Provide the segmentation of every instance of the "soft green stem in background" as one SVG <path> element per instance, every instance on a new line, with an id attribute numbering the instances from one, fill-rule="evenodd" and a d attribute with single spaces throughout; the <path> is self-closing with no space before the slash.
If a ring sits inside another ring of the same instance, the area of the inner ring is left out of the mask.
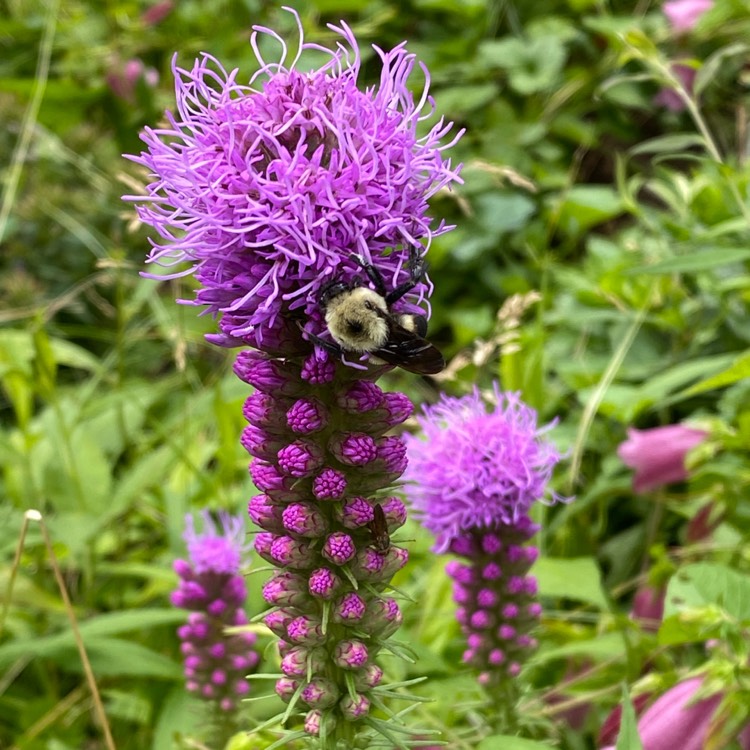
<path id="1" fill-rule="evenodd" d="M 28 153 L 33 131 L 44 94 L 48 78 L 50 61 L 55 33 L 60 0 L 52 0 L 48 10 L 47 21 L 38 56 L 33 94 L 24 115 L 21 127 L 21 133 L 12 156 L 6 186 L 0 205 L 0 244 L 4 239 L 10 214 L 18 188 L 23 167 Z"/>

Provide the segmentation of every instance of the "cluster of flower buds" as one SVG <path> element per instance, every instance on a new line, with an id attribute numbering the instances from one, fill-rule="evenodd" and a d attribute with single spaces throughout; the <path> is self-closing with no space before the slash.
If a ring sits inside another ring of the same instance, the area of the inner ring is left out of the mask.
<path id="1" fill-rule="evenodd" d="M 223 712 L 230 713 L 237 708 L 238 700 L 249 692 L 249 684 L 244 677 L 258 664 L 259 657 L 254 648 L 256 637 L 253 633 L 243 632 L 227 635 L 225 631 L 229 627 L 247 625 L 247 619 L 243 608 L 247 595 L 244 578 L 239 574 L 241 552 L 244 547 L 244 525 L 241 518 L 234 518 L 225 513 L 220 515 L 221 529 L 217 528 L 208 514 L 204 512 L 204 533 L 195 533 L 192 517 L 188 516 L 185 536 L 188 546 L 189 560 L 175 560 L 174 568 L 180 578 L 179 588 L 171 596 L 172 605 L 191 611 L 187 623 L 178 629 L 183 656 L 187 690 L 205 700 L 216 704 Z"/>
<path id="2" fill-rule="evenodd" d="M 255 536 L 255 552 L 280 570 L 263 587 L 263 597 L 273 608 L 264 623 L 280 638 L 282 676 L 275 688 L 282 701 L 300 700 L 308 710 L 304 728 L 316 735 L 323 720 L 332 728 L 339 719 L 355 721 L 370 712 L 371 693 L 383 676 L 374 659 L 384 642 L 400 625 L 402 616 L 396 601 L 384 593 L 392 577 L 407 561 L 407 551 L 390 543 L 390 535 L 406 521 L 406 508 L 400 499 L 379 494 L 401 475 L 407 465 L 402 438 L 385 434 L 410 416 L 413 404 L 403 394 L 383 392 L 373 381 L 383 368 L 361 371 L 315 355 L 283 360 L 253 351 L 240 352 L 234 372 L 256 390 L 245 402 L 244 413 L 250 424 L 243 433 L 242 444 L 254 458 L 249 470 L 260 493 L 249 500 L 248 515 L 263 531 Z"/>
<path id="3" fill-rule="evenodd" d="M 517 524 L 498 524 L 494 530 L 466 533 L 452 540 L 450 551 L 465 558 L 468 562 L 453 561 L 447 565 L 447 571 L 454 581 L 454 599 L 459 606 L 457 618 L 466 637 L 468 647 L 464 654 L 464 660 L 478 671 L 478 681 L 483 685 L 497 687 L 518 675 L 527 656 L 537 645 L 530 632 L 536 625 L 543 608 L 536 600 L 537 582 L 527 571 L 538 556 L 538 548 L 525 544 L 539 528 L 524 516 Z"/>

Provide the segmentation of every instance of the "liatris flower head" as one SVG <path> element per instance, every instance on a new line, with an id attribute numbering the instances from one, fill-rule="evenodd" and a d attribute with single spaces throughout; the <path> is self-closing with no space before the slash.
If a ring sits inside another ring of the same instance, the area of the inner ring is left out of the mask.
<path id="1" fill-rule="evenodd" d="M 175 606 L 190 610 L 188 623 L 178 629 L 184 660 L 187 690 L 216 705 L 225 715 L 236 711 L 239 699 L 249 691 L 245 677 L 258 663 L 259 657 L 254 648 L 256 636 L 248 632 L 226 635 L 225 628 L 248 624 L 243 608 L 247 596 L 244 579 L 239 573 L 242 552 L 246 549 L 243 519 L 221 512 L 216 524 L 207 511 L 202 514 L 203 530 L 198 532 L 190 515 L 186 518 L 185 540 L 188 550 L 188 560 L 177 560 L 174 567 L 180 578 L 179 586 L 170 599 Z"/>
<path id="2" fill-rule="evenodd" d="M 619 446 L 617 452 L 623 463 L 636 470 L 633 485 L 635 492 L 646 492 L 674 482 L 684 481 L 688 476 L 685 459 L 688 452 L 704 441 L 708 434 L 706 431 L 677 424 L 642 430 L 628 429 L 628 439 Z"/>
<path id="3" fill-rule="evenodd" d="M 148 260 L 168 267 L 190 262 L 190 267 L 158 278 L 171 278 L 194 272 L 201 285 L 194 302 L 220 317 L 221 335 L 211 340 L 226 346 L 248 344 L 276 352 L 298 334 L 297 321 L 313 336 L 327 332 L 319 304 L 321 288 L 333 279 L 349 283 L 363 271 L 355 255 L 377 267 L 386 283 L 395 287 L 409 280 L 409 258 L 450 227 L 433 224 L 427 214 L 427 200 L 438 190 L 458 178 L 458 171 L 442 153 L 452 143 L 440 143 L 453 126 L 441 119 L 422 137 L 416 131 L 434 110 L 426 75 L 422 91 L 415 98 L 410 89 L 417 61 L 402 43 L 388 53 L 373 45 L 382 65 L 379 84 L 360 89 L 361 60 L 357 42 L 348 25 L 328 26 L 343 39 L 333 51 L 303 40 L 300 20 L 290 8 L 300 26 L 300 43 L 294 51 L 272 30 L 256 26 L 251 42 L 260 67 L 247 83 L 241 83 L 239 70 L 226 71 L 216 59 L 205 53 L 189 70 L 173 64 L 178 111 L 166 113 L 167 126 L 142 133 L 147 150 L 131 158 L 155 175 L 146 198 L 136 196 L 139 217 L 159 234 Z M 429 283 L 421 280 L 401 303 L 401 312 L 420 314 Z M 279 43 L 280 60 L 268 63 L 260 54 L 257 35 L 268 35 Z M 307 51 L 327 54 L 329 59 L 320 67 L 304 73 L 296 67 Z"/>
<path id="4" fill-rule="evenodd" d="M 445 552 L 453 540 L 459 539 L 464 532 L 495 529 L 498 524 L 512 525 L 525 517 L 534 502 L 548 497 L 553 502 L 562 498 L 546 490 L 552 471 L 561 456 L 554 445 L 541 437 L 552 425 L 538 428 L 536 412 L 522 402 L 518 393 L 503 393 L 495 383 L 493 391 L 494 404 L 488 410 L 477 387 L 471 394 L 459 398 L 443 395 L 437 404 L 424 408 L 423 416 L 416 417 L 423 432 L 421 436 L 407 438 L 409 465 L 404 479 L 410 484 L 408 492 L 416 516 L 437 538 L 435 552 Z"/>
<path id="5" fill-rule="evenodd" d="M 419 521 L 437 537 L 435 548 L 438 552 L 450 551 L 467 561 L 451 561 L 447 571 L 454 580 L 454 598 L 459 606 L 457 617 L 468 640 L 464 660 L 479 671 L 478 680 L 492 689 L 495 699 L 507 706 L 517 693 L 516 680 L 525 658 L 537 643 L 530 633 L 542 610 L 536 600 L 537 582 L 527 574 L 539 551 L 526 544 L 540 528 L 528 516 L 533 503 L 548 496 L 553 501 L 560 498 L 546 488 L 560 453 L 542 436 L 549 427 L 538 428 L 536 412 L 522 402 L 518 393 L 503 394 L 495 383 L 492 404 L 487 408 L 478 389 L 461 398 L 443 395 L 437 405 L 425 407 L 419 421 L 423 435 L 407 437 L 408 468 L 405 475 L 407 493 Z"/>

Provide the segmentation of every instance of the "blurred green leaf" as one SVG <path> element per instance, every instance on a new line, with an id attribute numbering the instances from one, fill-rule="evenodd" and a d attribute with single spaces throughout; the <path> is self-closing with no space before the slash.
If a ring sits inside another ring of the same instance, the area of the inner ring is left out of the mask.
<path id="1" fill-rule="evenodd" d="M 511 735 L 492 735 L 483 739 L 477 746 L 477 750 L 507 750 L 548 750 L 553 746 L 548 744 L 538 742 Z"/>
<path id="2" fill-rule="evenodd" d="M 650 275 L 680 273 L 687 273 L 713 269 L 727 265 L 741 262 L 750 259 L 750 249 L 713 247 L 715 248 L 706 248 L 681 256 L 667 259 L 653 264 L 628 269 L 624 272 L 629 276 L 646 274 Z"/>
<path id="3" fill-rule="evenodd" d="M 533 574 L 538 579 L 540 595 L 558 598 L 565 598 L 589 603 L 603 609 L 607 608 L 607 601 L 602 590 L 600 580 L 600 571 L 594 560 L 588 557 L 570 558 L 559 558 L 541 557 L 535 564 L 532 570 Z"/>

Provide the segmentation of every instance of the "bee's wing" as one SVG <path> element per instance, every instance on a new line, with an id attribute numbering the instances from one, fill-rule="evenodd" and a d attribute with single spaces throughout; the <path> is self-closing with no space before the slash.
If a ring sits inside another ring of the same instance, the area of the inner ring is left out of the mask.
<path id="1" fill-rule="evenodd" d="M 425 339 L 407 330 L 391 319 L 389 323 L 390 330 L 388 339 L 383 347 L 373 350 L 371 354 L 388 363 L 418 374 L 435 374 L 443 370 L 446 364 L 443 356 L 440 351 Z"/>

